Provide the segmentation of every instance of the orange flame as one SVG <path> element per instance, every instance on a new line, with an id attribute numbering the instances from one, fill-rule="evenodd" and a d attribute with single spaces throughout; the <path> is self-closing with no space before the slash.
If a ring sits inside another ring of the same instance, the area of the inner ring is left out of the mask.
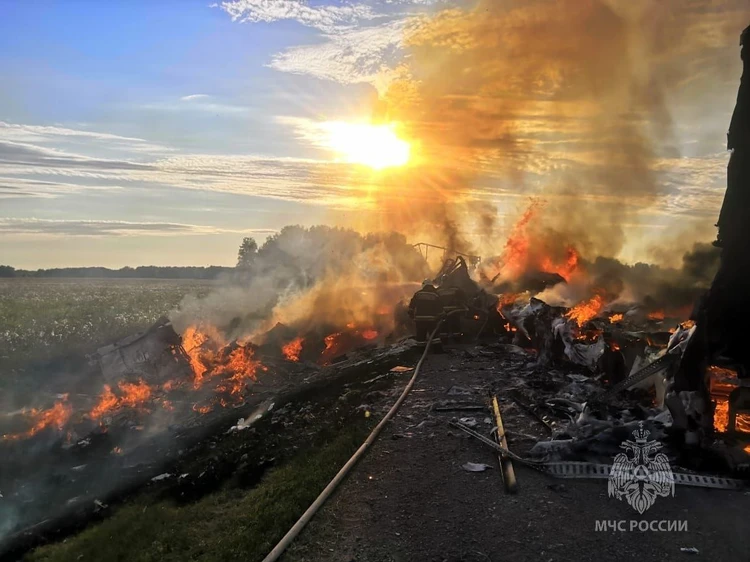
<path id="1" fill-rule="evenodd" d="M 252 348 L 239 346 L 230 353 L 227 362 L 215 370 L 215 374 L 231 374 L 232 376 L 223 384 L 219 386 L 218 390 L 224 391 L 228 391 L 232 394 L 237 394 L 241 392 L 247 380 L 257 380 L 256 373 L 259 368 L 267 370 L 260 361 L 254 358 L 254 352 Z"/>
<path id="2" fill-rule="evenodd" d="M 597 294 L 593 296 L 590 300 L 580 303 L 568 311 L 565 316 L 569 319 L 575 321 L 580 327 L 584 324 L 597 316 L 601 310 L 604 304 L 602 296 Z"/>
<path id="3" fill-rule="evenodd" d="M 367 329 L 363 331 L 362 330 L 361 334 L 364 339 L 369 341 L 374 339 L 378 337 L 378 335 L 379 335 L 377 331 L 373 329 Z"/>
<path id="4" fill-rule="evenodd" d="M 194 387 L 199 388 L 203 383 L 204 376 L 208 369 L 203 362 L 201 355 L 201 348 L 208 340 L 208 336 L 203 333 L 198 331 L 196 327 L 192 326 L 186 329 L 182 336 L 182 343 L 189 360 L 191 368 L 194 374 Z"/>
<path id="5" fill-rule="evenodd" d="M 118 387 L 122 396 L 119 399 L 114 393 L 109 385 L 105 385 L 99 401 L 89 414 L 92 419 L 98 419 L 121 408 L 134 408 L 142 405 L 150 399 L 152 390 L 143 380 L 139 380 L 138 383 L 130 383 L 122 381 L 118 383 Z"/>
<path id="6" fill-rule="evenodd" d="M 664 310 L 659 310 L 651 312 L 646 316 L 651 320 L 660 321 L 661 321 L 665 319 L 665 314 Z"/>
<path id="7" fill-rule="evenodd" d="M 622 321 L 625 315 L 621 314 L 614 314 L 609 317 L 610 323 L 617 323 Z"/>
<path id="8" fill-rule="evenodd" d="M 201 414 L 205 414 L 210 412 L 211 410 L 212 412 L 213 406 L 211 405 L 203 405 L 199 406 L 197 403 L 193 405 L 192 409 L 197 412 Z"/>
<path id="9" fill-rule="evenodd" d="M 91 410 L 90 415 L 94 420 L 102 417 L 107 413 L 116 409 L 118 404 L 118 399 L 112 391 L 110 385 L 104 385 L 104 389 L 100 397 L 99 403 Z"/>
<path id="10" fill-rule="evenodd" d="M 564 257 L 553 257 L 539 251 L 545 248 L 537 248 L 533 238 L 534 234 L 530 232 L 529 225 L 546 202 L 534 199 L 513 228 L 507 240 L 500 258 L 484 272 L 490 279 L 502 274 L 505 279 L 516 279 L 529 270 L 536 270 L 558 274 L 567 282 L 580 267 L 580 256 L 577 250 L 572 246 L 566 246 Z"/>
<path id="11" fill-rule="evenodd" d="M 303 341 L 304 341 L 302 337 L 297 337 L 282 347 L 282 352 L 284 356 L 287 360 L 296 362 L 299 361 L 299 357 L 302 349 Z"/>
<path id="12" fill-rule="evenodd" d="M 48 427 L 55 427 L 61 432 L 72 414 L 72 409 L 70 405 L 67 401 L 67 394 L 62 399 L 56 402 L 51 408 L 42 411 L 34 409 L 29 410 L 28 414 L 35 419 L 34 425 L 28 431 L 17 434 L 3 435 L 3 440 L 15 440 L 28 438 L 35 435 Z"/>
<path id="13" fill-rule="evenodd" d="M 717 398 L 715 402 L 714 421 L 713 419 L 714 430 L 721 433 L 726 432 L 729 428 L 729 404 L 727 399 Z M 736 417 L 736 427 L 737 431 L 750 433 L 750 415 L 738 413 Z"/>
<path id="14" fill-rule="evenodd" d="M 566 249 L 566 255 L 565 260 L 561 263 L 554 263 L 550 257 L 545 257 L 541 263 L 541 270 L 550 273 L 557 273 L 567 281 L 569 281 L 573 273 L 577 270 L 580 257 L 575 248 L 568 246 Z"/>
<path id="15" fill-rule="evenodd" d="M 335 333 L 329 335 L 324 338 L 325 347 L 324 354 L 330 350 L 334 348 L 335 344 L 342 334 L 343 333 L 339 332 Z"/>
<path id="16" fill-rule="evenodd" d="M 512 277 L 518 276 L 526 268 L 529 251 L 530 243 L 526 229 L 529 223 L 535 215 L 541 204 L 539 201 L 533 201 L 529 207 L 515 225 L 507 240 L 502 255 L 501 262 L 501 271 Z"/>
<path id="17" fill-rule="evenodd" d="M 502 307 L 514 304 L 519 297 L 519 294 L 513 293 L 506 293 L 499 296 L 498 307 L 497 305 L 499 311 Z"/>
<path id="18" fill-rule="evenodd" d="M 739 382 L 737 372 L 732 369 L 712 365 L 708 367 L 707 372 L 709 379 L 709 387 L 710 393 L 715 405 L 713 424 L 715 431 L 722 433 L 728 431 L 729 421 L 729 407 L 728 398 L 731 392 L 738 386 Z M 736 430 L 750 433 L 750 415 L 739 413 L 736 418 Z"/>
<path id="19" fill-rule="evenodd" d="M 343 334 L 342 332 L 338 332 L 329 335 L 324 338 L 325 348 L 321 354 L 319 361 L 320 363 L 327 364 L 330 359 L 338 354 L 341 346 L 341 339 Z"/>
<path id="20" fill-rule="evenodd" d="M 715 407 L 713 424 L 714 428 L 717 432 L 725 432 L 728 426 L 728 400 L 716 400 Z"/>

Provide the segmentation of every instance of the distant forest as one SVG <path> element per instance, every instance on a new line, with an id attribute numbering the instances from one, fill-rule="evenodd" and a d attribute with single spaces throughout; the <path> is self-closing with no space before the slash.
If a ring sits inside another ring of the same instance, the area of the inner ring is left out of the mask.
<path id="1" fill-rule="evenodd" d="M 167 266 L 163 267 L 155 266 L 124 267 L 119 269 L 112 269 L 101 267 L 81 267 L 29 270 L 16 269 L 6 265 L 0 265 L 0 278 L 118 278 L 191 279 L 214 279 L 223 274 L 234 272 L 236 268 L 219 266 L 199 267 L 188 266 L 184 267 Z"/>

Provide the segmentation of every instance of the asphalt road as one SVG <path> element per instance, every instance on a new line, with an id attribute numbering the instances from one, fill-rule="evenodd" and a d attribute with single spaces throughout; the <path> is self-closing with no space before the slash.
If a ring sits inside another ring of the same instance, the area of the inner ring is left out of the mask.
<path id="1" fill-rule="evenodd" d="M 329 561 L 333 562 L 482 561 L 521 560 L 559 561 L 672 560 L 750 561 L 750 492 L 743 492 L 677 487 L 673 497 L 660 498 L 641 516 L 628 504 L 607 496 L 607 480 L 556 480 L 525 467 L 516 465 L 519 488 L 517 495 L 505 494 L 496 457 L 490 449 L 446 425 L 450 418 L 468 416 L 476 418 L 480 429 L 490 430 L 489 412 L 438 413 L 430 410 L 435 401 L 457 398 L 451 387 L 469 388 L 473 394 L 459 396 L 463 400 L 484 401 L 490 388 L 498 393 L 514 384 L 524 359 L 506 352 L 471 354 L 459 351 L 430 356 L 413 391 L 399 413 L 358 466 L 283 557 L 284 562 Z M 529 436 L 543 437 L 542 427 L 507 401 L 503 405 L 506 430 L 513 437 L 509 447 L 523 454 L 533 442 Z M 388 396 L 373 397 L 373 414 L 382 415 L 404 385 L 397 385 Z M 652 520 L 686 525 L 686 531 L 637 530 Z M 484 463 L 493 467 L 483 472 L 468 472 L 461 467 L 467 462 Z M 609 521 L 624 527 L 626 531 L 597 530 L 597 521 Z"/>

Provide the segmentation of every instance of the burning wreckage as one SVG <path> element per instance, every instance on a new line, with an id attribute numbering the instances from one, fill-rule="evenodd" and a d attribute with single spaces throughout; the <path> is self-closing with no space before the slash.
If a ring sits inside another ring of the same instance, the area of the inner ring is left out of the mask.
<path id="1" fill-rule="evenodd" d="M 517 371 L 497 374 L 497 388 L 549 434 L 519 460 L 557 475 L 555 466 L 611 461 L 623 440 L 642 427 L 662 443 L 679 483 L 720 487 L 742 484 L 750 464 L 750 392 L 745 322 L 750 312 L 746 281 L 750 272 L 749 191 L 745 188 L 750 182 L 750 114 L 749 57 L 743 56 L 745 70 L 729 135 L 730 160 L 728 189 L 719 222 L 720 266 L 712 285 L 690 314 L 683 310 L 667 311 L 650 302 L 627 306 L 603 289 L 591 289 L 588 296 L 573 307 L 548 304 L 548 289 L 568 283 L 582 267 L 577 252 L 571 247 L 562 260 L 542 259 L 534 274 L 526 267 L 511 285 L 482 269 L 476 256 L 453 255 L 433 279 L 415 293 L 413 284 L 381 287 L 376 306 L 343 323 L 316 318 L 289 325 L 279 324 L 248 339 L 228 339 L 223 327 L 194 325 L 178 331 L 168 319 L 161 319 L 148 330 L 102 348 L 90 356 L 82 387 L 48 395 L 48 407 L 9 412 L 0 421 L 0 453 L 4 459 L 0 480 L 0 555 L 20 551 L 80 525 L 119 497 L 150 482 L 169 482 L 177 498 L 190 497 L 192 488 L 209 489 L 221 476 L 247 465 L 248 455 L 255 455 L 254 479 L 288 443 L 281 435 L 298 418 L 323 420 L 362 406 L 355 389 L 384 383 L 384 372 L 400 364 L 416 360 L 424 346 L 416 342 L 440 326 L 434 353 L 480 343 L 480 353 L 499 359 L 513 354 Z M 228 444 L 229 460 L 218 453 L 219 441 L 270 419 L 267 431 L 251 431 Z M 501 267 L 509 269 L 526 242 L 508 244 Z M 346 309 L 352 298 L 338 293 L 326 306 Z M 742 49 L 750 38 L 750 27 L 742 35 Z M 390 370 L 394 376 L 410 369 Z"/>
<path id="2" fill-rule="evenodd" d="M 367 325 L 318 326 L 303 332 L 297 327 L 278 324 L 252 341 L 224 341 L 219 329 L 190 326 L 178 335 L 169 319 L 161 319 L 148 330 L 101 348 L 89 357 L 89 377 L 100 381 L 101 393 L 60 393 L 49 408 L 16 411 L 2 421 L 4 469 L 1 478 L 4 551 L 26 547 L 65 528 L 64 520 L 83 522 L 105 508 L 107 503 L 153 480 L 172 478 L 181 491 L 205 477 L 187 472 L 185 459 L 208 437 L 241 431 L 301 397 L 324 404 L 326 389 L 356 385 L 394 366 L 416 359 L 422 347 L 411 336 L 416 328 L 407 308 L 409 286 L 404 286 L 394 307 L 381 306 Z M 743 441 L 743 432 L 750 432 L 750 415 L 735 398 L 742 381 L 732 363 L 718 360 L 706 367 L 705 387 L 684 390 L 683 366 L 698 328 L 691 319 L 668 327 L 664 312 L 634 307 L 627 310 L 610 308 L 599 294 L 571 308 L 552 306 L 528 294 L 493 294 L 493 285 L 480 286 L 462 256 L 447 260 L 431 286 L 425 286 L 413 295 L 411 316 L 436 324 L 448 311 L 458 321 L 442 323 L 433 352 L 480 342 L 495 353 L 523 352 L 534 358 L 535 380 L 518 381 L 508 396 L 550 432 L 549 440 L 541 440 L 531 451 L 537 461 L 591 460 L 602 454 L 602 443 L 608 453 L 617 448 L 622 434 L 640 421 L 669 446 L 674 460 L 686 468 L 730 473 L 749 466 L 750 441 Z M 434 293 L 444 311 L 430 318 L 420 312 L 419 294 Z M 711 427 L 698 427 L 694 421 L 711 418 Z M 546 286 L 563 281 L 545 275 Z M 263 448 L 263 435 L 256 435 L 255 447 Z"/>

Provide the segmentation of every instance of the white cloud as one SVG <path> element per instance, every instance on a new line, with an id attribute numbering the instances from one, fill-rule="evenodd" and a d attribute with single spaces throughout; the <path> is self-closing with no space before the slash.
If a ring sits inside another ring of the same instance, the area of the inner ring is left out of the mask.
<path id="1" fill-rule="evenodd" d="M 408 29 L 417 24 L 417 19 L 394 20 L 380 25 L 344 31 L 326 36 L 326 40 L 322 43 L 314 45 L 293 47 L 275 55 L 269 66 L 277 70 L 297 74 L 304 74 L 345 84 L 369 83 L 381 89 L 390 82 L 402 57 L 403 38 Z"/>
<path id="2" fill-rule="evenodd" d="M 315 44 L 293 46 L 273 56 L 269 67 L 284 72 L 308 75 L 345 84 L 370 83 L 382 92 L 398 73 L 398 68 L 403 58 L 403 48 L 404 36 L 421 24 L 418 14 L 433 5 L 442 4 L 446 0 L 399 0 L 367 4 L 311 5 L 299 0 L 234 0 L 221 3 L 220 7 L 231 16 L 233 21 L 257 23 L 284 20 L 293 20 L 320 31 L 322 41 Z"/>
<path id="3" fill-rule="evenodd" d="M 128 137 L 111 134 L 92 131 L 78 130 L 54 126 L 42 126 L 19 124 L 14 124 L 0 121 L 0 138 L 25 141 L 36 140 L 52 137 L 86 137 L 100 140 L 141 143 L 148 142 L 143 139 L 132 137 Z"/>
<path id="4" fill-rule="evenodd" d="M 335 33 L 344 28 L 350 27 L 363 20 L 369 20 L 379 17 L 370 6 L 363 4 L 325 5 L 310 5 L 300 0 L 233 0 L 223 2 L 218 6 L 232 17 L 233 21 L 257 23 L 258 22 L 271 22 L 281 20 L 294 20 L 303 25 L 315 28 L 328 33 Z"/>
<path id="5" fill-rule="evenodd" d="M 206 94 L 190 94 L 192 95 L 187 95 L 180 98 L 180 101 L 191 101 L 209 98 L 210 96 Z"/>
<path id="6" fill-rule="evenodd" d="M 34 218 L 0 218 L 0 233 L 6 234 L 25 235 L 106 236 L 145 235 L 206 234 L 231 233 L 244 234 L 270 234 L 277 231 L 272 229 L 227 229 L 198 225 L 164 222 L 144 222 L 97 220 L 57 220 Z"/>
<path id="7" fill-rule="evenodd" d="M 136 152 L 168 152 L 172 150 L 165 146 L 153 143 L 141 138 L 123 136 L 107 133 L 54 126 L 42 126 L 22 124 L 16 124 L 0 121 L 0 141 L 5 141 L 19 143 L 58 143 L 65 142 L 84 143 L 94 141 L 102 141 L 111 146 Z"/>
<path id="8" fill-rule="evenodd" d="M 342 165 L 319 160 L 252 156 L 231 156 L 204 154 L 176 154 L 169 156 L 157 152 L 148 160 L 139 152 L 120 151 L 122 158 L 93 158 L 79 152 L 48 147 L 36 144 L 0 140 L 0 198 L 7 199 L 59 197 L 86 190 L 127 189 L 158 187 L 220 192 L 262 197 L 334 207 L 350 206 L 352 195 L 366 186 L 349 187 L 343 183 Z M 92 148 L 100 150 L 109 144 L 101 139 L 89 139 Z"/>
<path id="9" fill-rule="evenodd" d="M 204 94 L 196 94 L 183 97 L 177 101 L 157 102 L 145 104 L 138 106 L 141 110 L 149 110 L 163 112 L 201 112 L 219 114 L 237 114 L 249 112 L 249 108 L 243 106 L 211 101 L 212 97 Z"/>

